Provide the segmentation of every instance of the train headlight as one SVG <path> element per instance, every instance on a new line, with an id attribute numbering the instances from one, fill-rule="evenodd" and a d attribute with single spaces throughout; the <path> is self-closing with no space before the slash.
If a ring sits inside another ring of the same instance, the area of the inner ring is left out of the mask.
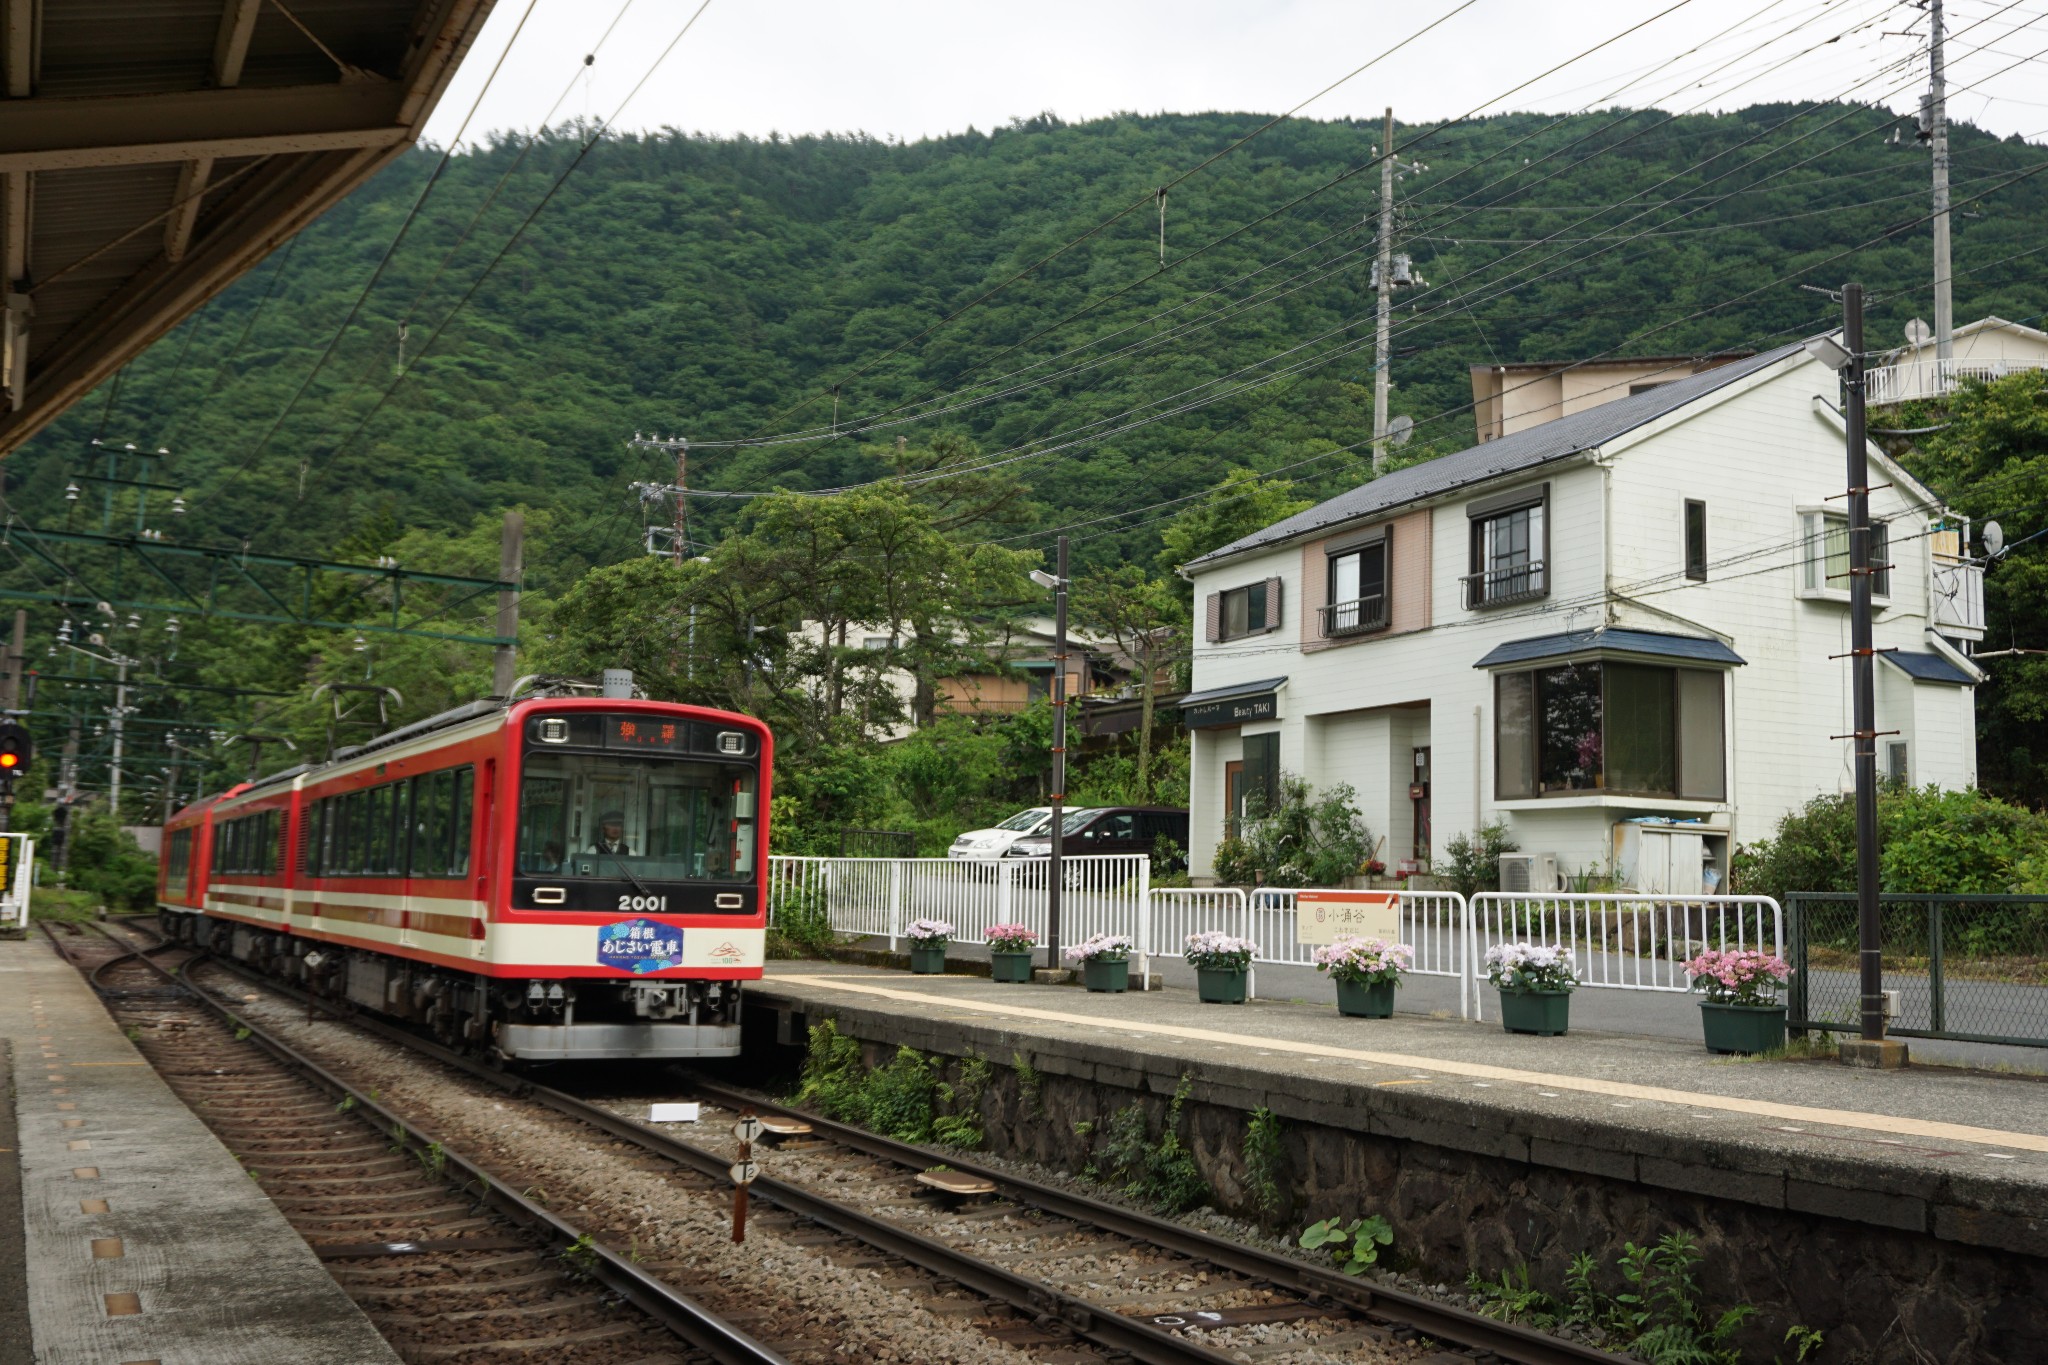
<path id="1" fill-rule="evenodd" d="M 742 755 L 746 752 L 747 742 L 745 733 L 733 731 L 721 731 L 716 738 L 717 749 L 720 753 L 730 755 Z"/>
<path id="2" fill-rule="evenodd" d="M 557 744 L 566 744 L 571 736 L 569 722 L 562 718 L 546 718 L 539 721 L 537 727 L 537 737 L 542 743 Z"/>

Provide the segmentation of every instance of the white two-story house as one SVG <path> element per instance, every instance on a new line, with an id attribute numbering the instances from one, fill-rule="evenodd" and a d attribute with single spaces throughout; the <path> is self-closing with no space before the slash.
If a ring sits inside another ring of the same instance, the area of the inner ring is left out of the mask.
<path id="1" fill-rule="evenodd" d="M 1198 598 L 1193 688 L 1181 703 L 1193 736 L 1191 868 L 1201 876 L 1250 795 L 1293 773 L 1319 788 L 1350 783 L 1390 868 L 1440 857 L 1448 838 L 1499 818 L 1525 853 L 1554 856 L 1559 873 L 1614 870 L 1639 890 L 1695 891 L 1723 886 L 1731 848 L 1769 835 L 1780 817 L 1815 795 L 1852 787 L 1845 444 L 1837 375 L 1794 345 L 1713 368 L 1382 477 L 1184 565 Z M 1969 787 L 1976 779 L 1972 643 L 1983 635 L 1981 570 L 1963 558 L 1970 529 L 1873 445 L 1871 512 L 1879 525 L 1876 629 L 1880 773 L 1915 782 Z"/>

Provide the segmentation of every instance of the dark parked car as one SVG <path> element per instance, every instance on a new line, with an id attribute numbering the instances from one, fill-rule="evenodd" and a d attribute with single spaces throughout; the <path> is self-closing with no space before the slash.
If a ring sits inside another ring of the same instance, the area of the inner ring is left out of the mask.
<path id="1" fill-rule="evenodd" d="M 1063 855 L 1144 854 L 1150 856 L 1161 841 L 1171 841 L 1176 852 L 1175 867 L 1184 866 L 1189 836 L 1189 812 L 1184 809 L 1154 806 L 1090 807 L 1068 813 L 1063 827 Z M 1009 847 L 1006 856 L 1043 858 L 1050 855 L 1050 834 L 1021 838 Z"/>

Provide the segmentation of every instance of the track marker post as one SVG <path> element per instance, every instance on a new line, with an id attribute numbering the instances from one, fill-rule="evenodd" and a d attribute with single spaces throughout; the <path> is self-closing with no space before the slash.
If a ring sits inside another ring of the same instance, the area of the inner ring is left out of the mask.
<path id="1" fill-rule="evenodd" d="M 734 1184 L 733 1225 L 732 1242 L 739 1245 L 744 1242 L 749 1187 L 759 1173 L 758 1165 L 752 1158 L 752 1144 L 762 1135 L 763 1125 L 752 1108 L 742 1108 L 739 1120 L 733 1125 L 732 1134 L 739 1142 L 738 1160 L 728 1169 Z"/>

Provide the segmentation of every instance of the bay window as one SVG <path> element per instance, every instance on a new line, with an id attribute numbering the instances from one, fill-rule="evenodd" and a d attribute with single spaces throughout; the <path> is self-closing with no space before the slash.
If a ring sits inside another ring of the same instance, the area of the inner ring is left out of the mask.
<path id="1" fill-rule="evenodd" d="M 1593 791 L 1702 800 L 1726 798 L 1724 683 L 1720 672 L 1608 660 L 1587 660 L 1495 675 L 1496 789 L 1498 799 L 1530 798 Z"/>

